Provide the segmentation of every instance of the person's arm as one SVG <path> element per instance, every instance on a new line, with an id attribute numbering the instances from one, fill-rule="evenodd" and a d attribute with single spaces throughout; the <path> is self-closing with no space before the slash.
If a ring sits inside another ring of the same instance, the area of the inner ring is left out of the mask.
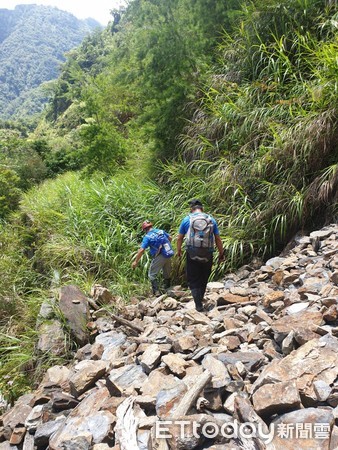
<path id="1" fill-rule="evenodd" d="M 138 252 L 135 259 L 132 264 L 132 268 L 135 269 L 137 265 L 145 251 L 145 249 L 141 247 L 142 248 L 139 248 Z"/>
<path id="2" fill-rule="evenodd" d="M 182 255 L 182 247 L 184 236 L 184 235 L 179 233 L 178 235 L 177 242 L 177 253 L 180 258 Z"/>
<path id="3" fill-rule="evenodd" d="M 216 234 L 214 235 L 215 239 L 215 243 L 219 253 L 219 258 L 218 256 L 219 261 L 224 261 L 224 250 L 222 241 L 219 234 Z"/>
<path id="4" fill-rule="evenodd" d="M 168 238 L 169 242 L 173 241 L 172 240 L 172 237 L 169 233 L 165 232 L 164 232 L 166 237 Z"/>
<path id="5" fill-rule="evenodd" d="M 179 228 L 177 240 L 177 254 L 180 258 L 182 255 L 182 248 L 184 237 L 189 227 L 189 217 L 187 217 L 182 220 L 182 221 Z"/>

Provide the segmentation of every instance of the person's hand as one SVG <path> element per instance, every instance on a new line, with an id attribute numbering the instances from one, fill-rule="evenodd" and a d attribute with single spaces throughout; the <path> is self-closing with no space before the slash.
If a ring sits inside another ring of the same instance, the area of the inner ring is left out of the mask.
<path id="1" fill-rule="evenodd" d="M 177 255 L 180 259 L 182 256 L 182 250 L 177 250 Z"/>
<path id="2" fill-rule="evenodd" d="M 134 269 L 137 267 L 137 263 L 138 262 L 134 261 L 131 266 L 133 270 Z"/>

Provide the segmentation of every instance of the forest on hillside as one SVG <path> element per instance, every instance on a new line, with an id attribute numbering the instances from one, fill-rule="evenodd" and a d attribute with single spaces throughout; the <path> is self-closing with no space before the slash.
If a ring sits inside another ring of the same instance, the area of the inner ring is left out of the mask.
<path id="1" fill-rule="evenodd" d="M 17 119 L 21 118 L 32 119 L 33 115 L 41 112 L 50 94 L 52 80 L 58 77 L 60 65 L 65 59 L 65 53 L 80 44 L 84 37 L 97 28 L 101 29 L 100 24 L 93 19 L 89 20 L 80 20 L 71 14 L 53 7 L 32 4 L 28 5 L 18 5 L 12 10 L 0 8 L 0 119 Z"/>
<path id="2" fill-rule="evenodd" d="M 187 211 L 187 201 L 192 197 L 199 197 L 219 222 L 227 260 L 219 266 L 215 265 L 213 277 L 222 277 L 229 270 L 250 262 L 254 256 L 265 259 L 279 251 L 297 232 L 308 231 L 338 218 L 337 87 L 338 9 L 335 2 L 324 0 L 241 1 L 191 0 L 131 0 L 126 8 L 113 12 L 109 26 L 88 36 L 79 47 L 69 52 L 51 94 L 48 106 L 36 124 L 2 122 L 0 132 L 0 272 L 4 274 L 0 290 L 1 327 L 0 346 L 7 349 L 1 356 L 0 373 L 9 374 L 10 382 L 0 383 L 0 390 L 14 397 L 27 389 L 27 372 L 15 370 L 30 362 L 36 370 L 51 361 L 34 357 L 35 321 L 39 306 L 59 285 L 73 283 L 88 292 L 93 283 L 100 282 L 127 301 L 134 295 L 144 294 L 149 288 L 146 278 L 147 261 L 133 272 L 130 265 L 141 238 L 140 224 L 146 217 L 175 235 L 180 221 Z M 179 259 L 174 260 L 174 282 L 183 282 L 183 271 Z M 25 316 L 25 324 L 17 318 Z"/>

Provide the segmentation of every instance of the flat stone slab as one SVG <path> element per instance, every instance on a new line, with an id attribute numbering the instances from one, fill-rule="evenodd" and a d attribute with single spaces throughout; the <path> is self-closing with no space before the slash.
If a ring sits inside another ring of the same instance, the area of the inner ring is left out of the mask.
<path id="1" fill-rule="evenodd" d="M 211 382 L 213 388 L 221 388 L 228 385 L 230 383 L 231 379 L 227 369 L 224 364 L 224 363 L 209 354 L 204 357 L 202 364 L 203 368 L 211 373 L 212 377 Z"/>
<path id="2" fill-rule="evenodd" d="M 151 372 L 148 378 L 143 384 L 141 388 L 142 395 L 147 395 L 152 397 L 156 397 L 159 391 L 163 389 L 168 389 L 175 386 L 177 383 L 178 378 L 171 374 L 167 375 L 164 370 L 160 369 L 156 369 Z"/>
<path id="3" fill-rule="evenodd" d="M 38 330 L 39 334 L 39 338 L 37 346 L 37 350 L 43 353 L 50 353 L 56 356 L 64 355 L 66 351 L 66 347 L 65 342 L 66 342 L 65 335 L 60 322 L 56 320 L 50 320 L 40 325 Z"/>
<path id="4" fill-rule="evenodd" d="M 176 385 L 168 389 L 164 389 L 159 392 L 156 399 L 156 412 L 157 416 L 161 418 L 168 417 L 174 412 L 175 408 L 183 397 L 187 390 L 187 386 L 181 381 L 177 381 Z"/>
<path id="5" fill-rule="evenodd" d="M 149 374 L 151 371 L 157 367 L 160 361 L 161 356 L 161 352 L 160 348 L 158 344 L 150 344 L 146 349 L 142 355 L 139 359 L 139 361 L 144 371 L 145 372 Z"/>
<path id="6" fill-rule="evenodd" d="M 323 380 L 329 385 L 333 383 L 338 375 L 338 339 L 330 335 L 326 335 L 318 339 L 314 339 L 308 342 L 281 360 L 274 360 L 265 367 L 253 385 L 253 392 L 265 384 L 291 381 L 294 380 L 300 393 L 312 395 L 313 390 L 312 385 L 315 380 Z"/>
<path id="7" fill-rule="evenodd" d="M 220 296 L 222 300 L 222 303 L 226 304 L 230 304 L 235 303 L 233 304 L 239 303 L 243 303 L 249 301 L 249 297 L 248 296 L 234 295 L 236 294 L 226 293 L 228 294 L 223 294 Z"/>
<path id="8" fill-rule="evenodd" d="M 279 414 L 283 412 L 291 411 L 295 409 L 299 409 L 301 405 L 301 401 L 295 381 L 291 382 L 284 382 L 264 385 L 257 390 L 253 395 L 253 403 L 255 411 L 261 416 L 268 417 L 274 414 Z"/>
<path id="9" fill-rule="evenodd" d="M 332 228 L 326 230 L 324 229 L 320 230 L 311 232 L 310 235 L 311 238 L 318 238 L 321 240 L 323 240 L 329 237 L 335 230 Z"/>
<path id="10" fill-rule="evenodd" d="M 275 435 L 271 444 L 275 449 L 292 450 L 302 450 L 306 449 L 317 450 L 329 450 L 330 432 L 334 422 L 333 413 L 329 410 L 314 408 L 306 408 L 287 413 L 272 421 L 270 428 L 275 427 Z"/>
<path id="11" fill-rule="evenodd" d="M 75 442 L 78 437 L 85 442 L 88 440 L 90 448 L 91 443 L 97 444 L 103 441 L 107 435 L 115 418 L 109 411 L 100 411 L 101 407 L 105 404 L 110 397 L 109 391 L 105 388 L 101 388 L 93 391 L 70 413 L 61 429 L 53 434 L 49 442 L 49 450 L 59 450 L 63 448 L 68 448 L 68 442 L 74 442 L 73 450 L 75 450 L 82 447 L 76 446 L 80 443 Z"/>
<path id="12" fill-rule="evenodd" d="M 147 376 L 140 365 L 130 364 L 117 369 L 113 369 L 110 373 L 106 381 L 107 387 L 112 395 L 120 395 L 125 393 L 129 390 L 135 389 L 139 390 L 143 384 L 147 379 Z"/>
<path id="13" fill-rule="evenodd" d="M 13 408 L 12 408 L 2 416 L 3 427 L 9 427 L 13 430 L 15 427 L 19 426 L 24 425 L 27 418 L 32 411 L 32 407 L 28 403 L 34 398 L 34 394 L 28 394 L 21 397 L 15 404 Z"/>
<path id="14" fill-rule="evenodd" d="M 86 326 L 89 319 L 89 308 L 87 299 L 83 292 L 76 286 L 70 285 L 68 286 L 64 286 L 60 289 L 59 304 L 60 309 L 67 322 L 74 337 L 77 343 L 82 346 L 88 342 L 89 335 Z"/>
<path id="15" fill-rule="evenodd" d="M 69 378 L 69 382 L 71 390 L 71 394 L 76 398 L 95 384 L 95 382 L 105 374 L 106 370 L 106 362 L 102 361 L 85 360 L 80 362 L 74 367 L 73 372 Z"/>
<path id="16" fill-rule="evenodd" d="M 323 322 L 323 318 L 320 312 L 302 311 L 294 314 L 286 315 L 275 321 L 271 323 L 272 330 L 276 333 L 281 335 L 281 339 L 283 339 L 292 331 L 310 331 L 316 326 L 320 326 Z"/>
<path id="17" fill-rule="evenodd" d="M 168 367 L 171 372 L 179 377 L 185 376 L 186 372 L 186 368 L 188 364 L 182 357 L 178 354 L 169 353 L 169 354 L 163 356 L 162 358 L 162 362 Z"/>
<path id="18" fill-rule="evenodd" d="M 235 364 L 239 361 L 243 363 L 247 370 L 253 371 L 260 367 L 263 363 L 266 357 L 261 353 L 253 351 L 242 351 L 244 352 L 238 351 L 239 352 L 234 352 L 220 353 L 217 358 L 225 364 L 225 365 L 230 364 Z"/>

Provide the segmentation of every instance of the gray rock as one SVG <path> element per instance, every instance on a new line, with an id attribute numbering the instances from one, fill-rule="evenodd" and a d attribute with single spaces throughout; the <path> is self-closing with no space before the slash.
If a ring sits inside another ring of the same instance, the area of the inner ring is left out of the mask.
<path id="1" fill-rule="evenodd" d="M 22 448 L 22 450 L 33 450 L 35 449 L 34 442 L 34 436 L 28 433 L 26 433 L 25 436 Z M 12 448 L 11 450 L 13 450 Z"/>
<path id="2" fill-rule="evenodd" d="M 295 336 L 295 332 L 292 330 L 286 337 L 283 341 L 282 344 L 282 350 L 284 355 L 288 355 L 289 354 L 294 350 L 295 346 L 294 338 Z"/>
<path id="3" fill-rule="evenodd" d="M 187 391 L 187 387 L 182 381 L 178 381 L 176 385 L 168 389 L 164 389 L 159 392 L 156 399 L 156 413 L 158 417 L 162 418 L 168 417 L 174 412 L 175 408 L 182 398 Z"/>
<path id="4" fill-rule="evenodd" d="M 289 315 L 290 315 L 301 312 L 302 311 L 308 308 L 309 304 L 308 302 L 298 302 L 300 303 L 295 303 L 286 308 L 285 307 L 285 312 Z"/>
<path id="5" fill-rule="evenodd" d="M 253 351 L 240 351 L 231 353 L 230 352 L 224 353 L 220 353 L 217 358 L 225 364 L 225 365 L 230 364 L 234 364 L 238 361 L 242 362 L 248 371 L 252 372 L 258 369 L 264 363 L 265 359 L 264 355 L 261 353 Z"/>
<path id="6" fill-rule="evenodd" d="M 272 258 L 267 261 L 266 260 L 265 266 L 267 266 L 271 267 L 275 270 L 279 269 L 280 266 L 284 263 L 285 259 L 280 257 L 275 257 L 273 258 Z"/>
<path id="7" fill-rule="evenodd" d="M 316 394 L 318 401 L 323 402 L 327 400 L 331 393 L 332 389 L 330 385 L 324 381 L 322 380 L 315 380 L 313 384 L 315 394 Z"/>
<path id="8" fill-rule="evenodd" d="M 38 425 L 41 421 L 42 419 L 43 409 L 43 405 L 37 405 L 32 409 L 30 413 L 27 417 L 25 421 L 25 426 L 31 433 L 35 432 L 36 429 Z"/>
<path id="9" fill-rule="evenodd" d="M 39 337 L 37 346 L 37 350 L 44 353 L 49 353 L 56 356 L 64 355 L 66 351 L 66 343 L 65 334 L 59 321 L 55 320 L 51 320 L 53 321 L 46 322 L 40 325 L 38 329 Z"/>
<path id="10" fill-rule="evenodd" d="M 6 412 L 2 417 L 3 427 L 9 427 L 13 430 L 16 426 L 24 425 L 27 418 L 31 412 L 33 408 L 28 404 L 35 396 L 31 394 L 27 394 L 19 398 L 15 404 L 13 408 Z"/>
<path id="11" fill-rule="evenodd" d="M 91 437 L 90 433 L 86 433 L 85 435 L 73 436 L 69 439 L 62 442 L 62 450 L 89 450 L 91 447 Z"/>
<path id="12" fill-rule="evenodd" d="M 147 379 L 147 376 L 140 365 L 130 364 L 117 369 L 113 369 L 110 373 L 106 381 L 107 387 L 112 395 L 120 395 L 126 393 L 135 389 L 139 390 L 143 384 Z"/>
<path id="13" fill-rule="evenodd" d="M 75 357 L 78 361 L 93 359 L 91 358 L 92 354 L 92 345 L 89 343 L 77 350 Z"/>
<path id="14" fill-rule="evenodd" d="M 75 408 L 78 405 L 79 401 L 72 396 L 66 393 L 56 391 L 58 392 L 53 392 L 51 395 L 51 399 L 52 407 L 53 411 L 58 412 L 66 410 Z"/>
<path id="15" fill-rule="evenodd" d="M 43 423 L 39 425 L 38 426 L 34 435 L 34 442 L 36 446 L 41 447 L 45 447 L 47 446 L 49 442 L 49 438 L 62 427 L 66 419 L 62 417 L 56 420 Z"/>
<path id="16" fill-rule="evenodd" d="M 88 342 L 89 336 L 86 325 L 89 319 L 89 308 L 87 298 L 78 287 L 72 285 L 61 287 L 59 299 L 59 307 L 69 327 L 74 338 L 78 344 L 83 346 Z"/>
<path id="17" fill-rule="evenodd" d="M 328 238 L 334 231 L 331 227 L 330 229 L 323 229 L 318 231 L 314 231 L 310 233 L 310 238 L 317 238 L 317 236 L 320 240 L 324 240 Z"/>
<path id="18" fill-rule="evenodd" d="M 94 343 L 102 345 L 104 350 L 103 349 L 102 359 L 105 360 L 106 356 L 105 352 L 107 352 L 108 353 L 111 348 L 115 348 L 120 346 L 125 343 L 127 338 L 125 334 L 120 332 L 112 331 L 111 332 L 103 333 L 97 336 Z"/>
<path id="19" fill-rule="evenodd" d="M 168 426 L 169 430 L 168 432 L 172 437 L 168 440 L 169 446 L 171 450 L 192 450 L 196 448 L 200 445 L 205 441 L 205 436 L 200 431 L 196 433 L 193 427 L 194 423 L 199 425 L 199 431 L 203 425 L 212 421 L 216 421 L 212 417 L 205 414 L 198 415 L 194 415 L 186 416 L 178 418 L 178 422 L 187 421 L 187 424 L 184 428 L 183 432 L 181 432 L 181 424 L 173 422 L 174 423 Z"/>
<path id="20" fill-rule="evenodd" d="M 209 282 L 207 285 L 207 289 L 210 290 L 220 290 L 224 289 L 224 283 L 220 282 Z"/>
<path id="21" fill-rule="evenodd" d="M 51 319 L 55 316 L 54 309 L 55 301 L 53 300 L 49 300 L 51 301 L 46 301 L 42 303 L 40 309 L 38 317 L 38 321 Z"/>
<path id="22" fill-rule="evenodd" d="M 6 442 L 1 442 L 0 445 L 0 450 L 18 450 L 18 448 L 19 447 L 10 445 L 9 441 L 4 441 Z"/>
<path id="23" fill-rule="evenodd" d="M 51 437 L 49 443 L 50 450 L 58 450 L 66 448 L 72 450 L 85 449 L 89 449 L 92 443 L 100 443 L 108 434 L 115 419 L 113 415 L 108 411 L 100 410 L 110 397 L 109 391 L 105 388 L 95 389 L 88 394 L 74 410 L 70 413 L 62 427 L 55 433 Z M 79 447 L 75 447 L 78 443 Z"/>
<path id="24" fill-rule="evenodd" d="M 108 450 L 112 448 L 112 447 L 107 444 L 103 443 L 105 444 L 100 443 L 102 444 L 95 444 L 92 449 L 93 450 Z"/>

